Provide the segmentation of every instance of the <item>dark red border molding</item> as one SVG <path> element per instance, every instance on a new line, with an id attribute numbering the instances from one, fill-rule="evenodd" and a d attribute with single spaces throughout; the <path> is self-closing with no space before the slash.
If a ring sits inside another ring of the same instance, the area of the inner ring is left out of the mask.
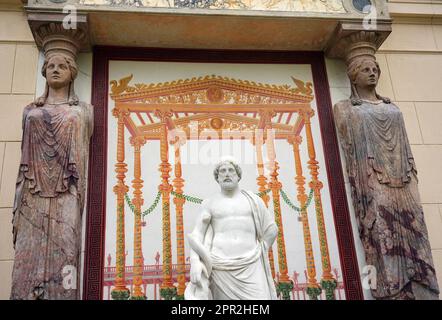
<path id="1" fill-rule="evenodd" d="M 349 212 L 347 202 L 344 181 L 332 112 L 330 93 L 323 54 L 322 52 L 251 51 L 205 50 L 113 47 L 95 47 L 93 59 L 92 102 L 94 106 L 94 133 L 92 139 L 90 156 L 85 257 L 84 264 L 84 276 L 83 299 L 92 300 L 102 299 L 102 289 L 104 261 L 105 219 L 106 206 L 105 202 L 106 188 L 107 153 L 108 75 L 109 60 L 171 61 L 194 62 L 249 63 L 292 64 L 311 64 L 316 97 L 328 179 L 331 186 L 330 191 L 334 218 L 346 296 L 349 300 L 362 300 L 363 296 Z"/>

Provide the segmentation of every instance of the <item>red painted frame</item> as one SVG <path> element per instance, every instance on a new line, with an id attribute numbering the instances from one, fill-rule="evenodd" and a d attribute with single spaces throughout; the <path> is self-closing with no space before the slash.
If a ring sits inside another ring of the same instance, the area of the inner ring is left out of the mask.
<path id="1" fill-rule="evenodd" d="M 99 46 L 94 48 L 93 61 L 92 94 L 92 103 L 94 107 L 94 133 L 92 139 L 90 157 L 86 236 L 84 271 L 83 300 L 94 300 L 101 299 L 103 290 L 102 284 L 103 280 L 106 206 L 105 202 L 107 166 L 107 131 L 108 97 L 109 80 L 108 76 L 109 60 L 169 61 L 182 62 L 253 63 L 286 64 L 311 64 L 316 97 L 328 179 L 333 188 L 330 188 L 331 198 L 346 297 L 350 300 L 363 300 L 363 295 L 350 218 L 338 145 L 332 111 L 332 107 L 324 59 L 322 52 L 253 51 L 203 50 L 114 47 L 107 47 Z"/>

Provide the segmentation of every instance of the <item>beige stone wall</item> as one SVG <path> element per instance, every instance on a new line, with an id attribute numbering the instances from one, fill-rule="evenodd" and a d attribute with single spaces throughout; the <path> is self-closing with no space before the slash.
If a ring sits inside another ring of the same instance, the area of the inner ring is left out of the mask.
<path id="1" fill-rule="evenodd" d="M 25 106 L 34 99 L 38 57 L 38 52 L 28 25 L 25 14 L 22 10 L 13 7 L 14 4 L 12 0 L 10 6 L 0 6 L 0 98 L 0 277 L 2 284 L 0 288 L 0 299 L 8 299 L 10 291 L 11 273 L 13 261 L 12 234 L 12 227 L 11 223 L 15 181 L 20 157 L 21 123 L 22 111 Z"/>

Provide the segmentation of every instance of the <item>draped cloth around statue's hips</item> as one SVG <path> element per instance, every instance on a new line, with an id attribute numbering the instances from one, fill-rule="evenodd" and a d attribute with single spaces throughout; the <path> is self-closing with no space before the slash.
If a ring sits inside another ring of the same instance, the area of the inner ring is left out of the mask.
<path id="1" fill-rule="evenodd" d="M 263 300 L 267 300 L 272 299 L 272 291 L 270 288 L 265 271 L 263 255 L 266 250 L 264 251 L 260 242 L 254 250 L 244 256 L 233 259 L 224 259 L 211 254 L 213 265 L 210 288 L 215 299 L 248 300 L 254 299 Z"/>

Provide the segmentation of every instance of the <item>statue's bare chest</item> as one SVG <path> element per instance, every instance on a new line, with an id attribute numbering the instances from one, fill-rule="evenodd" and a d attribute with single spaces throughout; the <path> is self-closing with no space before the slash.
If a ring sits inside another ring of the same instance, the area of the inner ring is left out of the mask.
<path id="1" fill-rule="evenodd" d="M 242 194 L 238 196 L 233 198 L 219 198 L 212 202 L 211 211 L 212 219 L 222 219 L 230 217 L 252 217 L 251 208 L 249 202 Z"/>
<path id="2" fill-rule="evenodd" d="M 211 209 L 211 222 L 215 232 L 215 240 L 224 239 L 221 241 L 227 241 L 226 238 L 231 239 L 228 241 L 249 241 L 248 244 L 255 244 L 255 227 L 251 207 L 248 200 L 242 194 L 233 198 L 227 198 L 221 197 L 212 202 Z"/>

